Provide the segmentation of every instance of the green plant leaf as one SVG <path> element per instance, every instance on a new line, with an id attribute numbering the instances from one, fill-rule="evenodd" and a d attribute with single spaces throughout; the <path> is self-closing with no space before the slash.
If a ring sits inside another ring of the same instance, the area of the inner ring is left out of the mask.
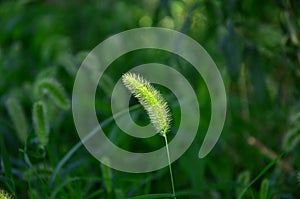
<path id="1" fill-rule="evenodd" d="M 268 179 L 264 179 L 261 184 L 260 191 L 260 199 L 267 199 L 268 197 L 269 185 L 269 181 Z"/>
<path id="2" fill-rule="evenodd" d="M 249 183 L 250 177 L 250 173 L 249 171 L 245 171 L 240 174 L 239 175 L 237 180 L 238 186 L 236 189 L 236 197 L 239 198 L 239 197 L 242 193 L 245 186 Z"/>
<path id="3" fill-rule="evenodd" d="M 4 139 L 2 134 L 0 132 L 0 147 L 1 163 L 3 162 L 5 176 L 9 179 L 10 179 L 6 184 L 10 190 L 10 191 L 14 191 L 15 189 L 15 184 L 14 179 L 12 173 L 12 168 L 11 163 L 9 159 L 5 144 Z"/>
<path id="4" fill-rule="evenodd" d="M 241 199 L 246 192 L 249 188 L 252 185 L 261 177 L 275 164 L 281 159 L 284 154 L 285 153 L 283 153 L 279 155 L 272 161 L 266 166 L 263 169 L 248 185 L 244 188 L 242 192 L 239 196 L 238 199 Z"/>
<path id="5" fill-rule="evenodd" d="M 107 166 L 103 164 L 101 164 L 102 175 L 103 177 L 103 182 L 107 191 L 108 194 L 110 195 L 112 192 L 112 172 L 110 168 L 110 167 Z M 108 158 L 107 158 L 103 158 L 103 162 L 107 162 L 108 164 L 109 160 Z"/>
<path id="6" fill-rule="evenodd" d="M 237 80 L 239 75 L 240 65 L 242 59 L 242 55 L 241 51 L 242 47 L 241 44 L 241 40 L 232 21 L 230 19 L 228 22 L 227 20 L 227 25 L 225 30 L 226 31 L 222 32 L 219 44 L 223 54 L 228 72 L 232 80 Z"/>

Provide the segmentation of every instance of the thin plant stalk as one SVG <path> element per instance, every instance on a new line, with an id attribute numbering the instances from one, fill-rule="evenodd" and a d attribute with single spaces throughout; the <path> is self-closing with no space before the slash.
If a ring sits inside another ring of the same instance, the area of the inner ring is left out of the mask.
<path id="1" fill-rule="evenodd" d="M 168 144 L 167 137 L 166 135 L 163 135 L 165 141 L 167 153 L 168 160 L 168 164 L 169 168 L 170 176 L 171 183 L 173 195 L 175 199 L 176 199 L 176 196 L 174 183 L 172 171 L 170 156 Z"/>

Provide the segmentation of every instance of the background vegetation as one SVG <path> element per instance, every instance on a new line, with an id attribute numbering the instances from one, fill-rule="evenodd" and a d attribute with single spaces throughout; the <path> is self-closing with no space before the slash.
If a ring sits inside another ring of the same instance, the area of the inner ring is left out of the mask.
<path id="1" fill-rule="evenodd" d="M 227 118 L 220 140 L 211 153 L 203 159 L 198 159 L 197 154 L 210 120 L 210 99 L 205 85 L 200 75 L 196 75 L 190 65 L 168 53 L 155 50 L 136 51 L 125 55 L 116 60 L 106 72 L 106 79 L 101 79 L 96 98 L 96 109 L 100 122 L 111 116 L 110 104 L 110 94 L 114 84 L 129 68 L 142 63 L 155 62 L 171 65 L 185 75 L 197 92 L 200 104 L 201 116 L 199 132 L 193 144 L 185 154 L 173 164 L 174 179 L 178 198 L 299 198 L 300 188 L 296 176 L 300 166 L 300 105 L 299 100 L 300 92 L 300 0 L 268 0 L 264 1 L 252 0 L 237 1 L 233 0 L 133 0 L 119 1 L 115 0 L 99 1 L 44 1 L 16 0 L 14 1 L 1 1 L 0 6 L 0 146 L 1 150 L 0 179 L 0 187 L 16 198 L 128 198 L 138 196 L 137 198 L 166 198 L 170 196 L 171 190 L 168 167 L 156 172 L 141 174 L 124 173 L 104 167 L 80 145 L 80 141 L 74 126 L 70 105 L 73 84 L 77 69 L 86 54 L 107 37 L 128 29 L 149 26 L 165 27 L 185 33 L 200 43 L 208 51 L 221 71 L 226 87 L 228 102 Z M 106 133 L 115 144 L 132 151 L 150 151 L 162 147 L 164 143 L 160 137 L 156 137 L 138 141 L 127 136 L 112 122 L 106 126 Z M 146 124 L 144 111 L 131 113 L 137 123 Z M 170 96 L 168 100 L 170 104 L 177 104 L 175 100 L 166 88 L 163 93 Z M 175 106 L 171 106 L 174 118 L 180 118 L 180 113 Z M 172 133 L 176 132 L 176 119 Z M 248 184 L 247 192 L 243 195 L 243 191 Z M 284 155 L 278 159 L 274 159 L 279 155 Z M 138 103 L 132 99 L 131 104 Z"/>

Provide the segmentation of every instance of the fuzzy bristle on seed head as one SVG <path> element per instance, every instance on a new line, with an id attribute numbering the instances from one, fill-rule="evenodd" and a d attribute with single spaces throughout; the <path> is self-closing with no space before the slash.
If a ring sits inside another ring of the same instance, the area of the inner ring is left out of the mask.
<path id="1" fill-rule="evenodd" d="M 171 118 L 169 108 L 165 100 L 158 90 L 157 90 L 147 81 L 141 76 L 137 74 L 128 72 L 122 76 L 122 81 L 126 88 L 132 93 L 134 97 L 136 97 L 147 112 L 149 116 L 152 123 L 156 130 L 160 131 L 161 135 L 165 136 L 170 127 Z"/>

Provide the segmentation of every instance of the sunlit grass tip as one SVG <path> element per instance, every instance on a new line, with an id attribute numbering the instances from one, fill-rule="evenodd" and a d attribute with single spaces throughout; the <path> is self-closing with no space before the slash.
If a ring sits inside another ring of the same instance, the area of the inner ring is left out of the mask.
<path id="1" fill-rule="evenodd" d="M 171 118 L 170 113 L 167 103 L 159 91 L 154 88 L 150 83 L 141 76 L 137 74 L 128 72 L 122 76 L 122 81 L 126 88 L 136 97 L 147 112 L 149 116 L 152 123 L 156 130 L 160 131 L 161 135 L 165 136 L 168 131 L 170 127 Z"/>

